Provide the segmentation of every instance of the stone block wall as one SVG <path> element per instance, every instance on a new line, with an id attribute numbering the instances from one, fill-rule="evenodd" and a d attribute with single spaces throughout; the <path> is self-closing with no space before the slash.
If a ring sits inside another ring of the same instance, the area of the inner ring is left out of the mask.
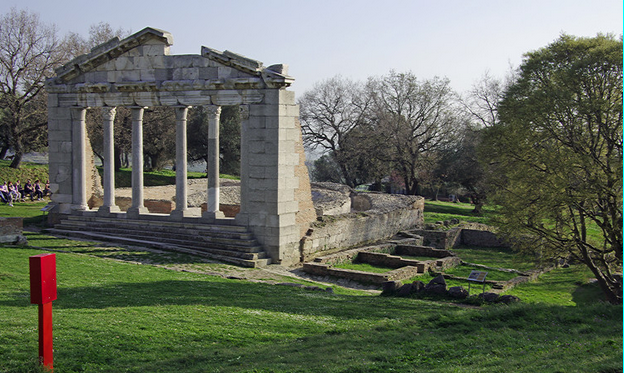
<path id="1" fill-rule="evenodd" d="M 387 281 L 398 281 L 411 278 L 420 275 L 419 271 L 417 267 L 408 266 L 400 268 L 384 273 L 373 273 L 355 270 L 335 268 L 331 267 L 330 265 L 318 263 L 304 263 L 304 272 L 319 276 L 330 276 L 349 279 L 350 280 L 362 283 L 366 283 L 381 284 Z"/>
<path id="2" fill-rule="evenodd" d="M 446 249 L 455 247 L 461 243 L 461 228 L 454 228 L 445 231 L 443 230 L 412 230 L 413 233 L 423 236 L 424 240 L 424 245 L 433 247 L 437 248 Z"/>
<path id="3" fill-rule="evenodd" d="M 23 218 L 19 217 L 9 217 L 5 218 L 0 218 L 0 243 L 7 243 L 12 244 L 25 243 L 26 239 L 23 235 Z"/>
<path id="4" fill-rule="evenodd" d="M 443 249 L 439 249 L 431 247 L 426 246 L 414 245 L 397 245 L 395 249 L 395 254 L 398 255 L 423 256 L 442 258 L 452 256 L 456 255 L 449 250 Z"/>
<path id="5" fill-rule="evenodd" d="M 407 266 L 412 266 L 417 268 L 419 273 L 424 273 L 426 269 L 425 263 L 421 261 L 409 259 L 403 259 L 402 257 L 384 253 L 368 252 L 360 252 L 357 257 L 357 261 L 392 268 L 399 268 Z"/>
<path id="6" fill-rule="evenodd" d="M 461 240 L 462 244 L 471 246 L 490 247 L 508 247 L 508 245 L 502 240 L 498 238 L 496 234 L 490 231 L 485 230 L 467 229 L 462 229 L 461 234 Z"/>
<path id="7" fill-rule="evenodd" d="M 334 217 L 324 217 L 321 221 L 315 222 L 301 242 L 300 246 L 301 260 L 308 261 L 320 256 L 339 250 L 357 245 L 389 238 L 402 230 L 407 230 L 422 226 L 423 219 L 424 199 L 419 203 L 415 203 L 411 209 L 398 209 L 386 212 L 377 212 L 350 214 Z"/>

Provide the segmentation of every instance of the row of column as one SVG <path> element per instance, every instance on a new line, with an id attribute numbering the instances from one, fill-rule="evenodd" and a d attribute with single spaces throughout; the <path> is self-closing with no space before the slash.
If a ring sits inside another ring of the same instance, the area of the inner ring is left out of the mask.
<path id="1" fill-rule="evenodd" d="M 73 175 L 73 209 L 80 210 L 88 210 L 86 187 L 87 174 L 86 155 L 86 108 L 77 108 L 72 110 Z M 187 122 L 188 106 L 175 107 L 176 121 L 176 208 L 171 214 L 171 219 L 180 220 L 184 217 L 199 216 L 199 209 L 189 209 L 187 205 Z M 207 220 L 212 220 L 224 217 L 223 213 L 219 211 L 219 119 L 221 111 L 221 106 L 204 106 L 208 115 L 208 161 L 207 210 L 202 216 Z M 141 214 L 149 213 L 144 205 L 143 158 L 143 107 L 131 107 L 132 117 L 132 204 L 127 213 L 127 217 L 136 218 Z M 115 203 L 114 152 L 114 123 L 116 108 L 112 107 L 103 107 L 103 150 L 104 164 L 103 185 L 104 193 L 103 204 L 97 212 L 104 215 L 121 212 L 119 208 Z"/>

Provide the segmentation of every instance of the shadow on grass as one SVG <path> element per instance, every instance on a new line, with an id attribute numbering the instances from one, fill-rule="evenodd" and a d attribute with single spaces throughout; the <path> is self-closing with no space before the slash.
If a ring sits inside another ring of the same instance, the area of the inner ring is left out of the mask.
<path id="1" fill-rule="evenodd" d="M 602 292 L 597 282 L 592 283 L 584 284 L 577 287 L 572 293 L 572 299 L 577 305 L 581 306 L 585 306 L 593 304 L 597 302 L 606 302 L 606 298 Z"/>
<path id="2" fill-rule="evenodd" d="M 199 264 L 210 262 L 201 257 L 180 253 L 173 250 L 169 251 L 160 249 L 149 249 L 138 247 L 125 247 L 111 243 L 70 240 L 51 236 L 35 234 L 26 235 L 32 248 L 42 248 L 46 250 L 88 255 L 131 262 L 139 262 L 159 265 L 160 264 Z"/>
<path id="3" fill-rule="evenodd" d="M 258 309 L 275 312 L 284 312 L 305 315 L 320 314 L 351 319 L 355 319 L 372 316 L 381 318 L 390 317 L 390 312 L 382 307 L 374 307 L 380 302 L 379 298 L 368 296 L 336 295 L 320 290 L 309 290 L 288 286 L 254 283 L 236 280 L 190 281 L 168 280 L 144 283 L 123 283 L 107 285 L 79 287 L 58 287 L 58 297 L 53 306 L 58 309 L 97 309 L 135 307 L 178 306 L 196 305 Z M 6 295 L 7 299 L 0 302 L 0 307 L 30 307 L 29 298 L 24 296 L 24 291 Z M 409 302 L 393 301 L 392 312 L 409 312 L 415 306 Z M 444 306 L 433 304 L 423 304 L 418 306 L 420 311 L 439 309 Z M 310 297 L 318 298 L 324 306 L 310 307 Z M 330 303 L 333 299 L 340 303 L 340 307 Z M 353 298 L 353 302 L 344 300 Z"/>

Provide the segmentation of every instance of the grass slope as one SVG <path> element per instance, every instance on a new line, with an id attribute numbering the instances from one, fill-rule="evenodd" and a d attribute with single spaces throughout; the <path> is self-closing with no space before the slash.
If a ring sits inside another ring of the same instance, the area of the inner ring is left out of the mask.
<path id="1" fill-rule="evenodd" d="M 419 300 L 358 295 L 336 295 L 283 286 L 247 282 L 103 259 L 74 253 L 57 253 L 59 297 L 54 303 L 55 341 L 55 372 L 373 372 L 450 372 L 486 371 L 491 372 L 559 372 L 618 371 L 622 360 L 622 308 L 599 303 L 584 307 L 565 307 L 542 304 L 523 304 L 472 309 Z M 37 347 L 36 327 L 37 307 L 29 304 L 28 257 L 42 251 L 7 247 L 0 249 L 0 323 L 3 327 L 0 336 L 0 372 L 28 372 L 34 370 Z"/>
<path id="2" fill-rule="evenodd" d="M 426 223 L 434 223 L 438 221 L 442 221 L 449 220 L 456 217 L 462 221 L 489 224 L 492 218 L 496 213 L 495 207 L 488 205 L 484 206 L 481 214 L 476 214 L 473 212 L 474 206 L 468 203 L 457 203 L 427 200 L 424 209 L 425 214 L 424 218 Z"/>
<path id="3" fill-rule="evenodd" d="M 9 167 L 11 161 L 7 160 L 0 160 L 0 183 L 11 181 L 15 183 L 18 179 L 24 185 L 27 179 L 31 179 L 33 183 L 37 178 L 43 183 L 49 178 L 48 165 L 37 164 L 26 162 L 22 162 L 19 169 L 14 169 Z"/>

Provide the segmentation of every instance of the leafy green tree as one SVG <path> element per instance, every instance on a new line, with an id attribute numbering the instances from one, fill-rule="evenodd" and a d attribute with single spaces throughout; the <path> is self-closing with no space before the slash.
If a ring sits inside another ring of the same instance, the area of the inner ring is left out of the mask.
<path id="1" fill-rule="evenodd" d="M 474 206 L 473 213 L 480 214 L 485 203 L 489 192 L 489 186 L 487 182 L 486 175 L 487 169 L 479 162 L 478 155 L 478 149 L 482 140 L 482 130 L 469 126 L 465 126 L 461 132 L 457 141 L 447 148 L 440 151 L 440 160 L 436 172 L 439 178 L 448 184 L 459 185 L 467 194 Z"/>
<path id="2" fill-rule="evenodd" d="M 220 151 L 220 173 L 232 175 L 240 175 L 240 153 L 241 131 L 241 120 L 239 106 L 223 106 L 220 115 L 219 143 Z M 203 107 L 199 106 L 190 110 L 187 132 L 189 159 L 193 162 L 208 162 L 208 117 Z"/>
<path id="3" fill-rule="evenodd" d="M 343 183 L 343 181 L 340 169 L 336 163 L 335 164 L 334 158 L 329 155 L 324 155 L 314 161 L 314 166 L 311 173 L 311 177 L 312 181 L 319 182 L 324 182 Z"/>
<path id="4" fill-rule="evenodd" d="M 572 259 L 584 264 L 592 271 L 608 300 L 613 303 L 622 303 L 622 106 L 622 40 L 611 36 L 599 35 L 593 38 L 580 38 L 564 35 L 548 46 L 527 54 L 520 68 L 517 81 L 508 88 L 498 110 L 500 121 L 486 130 L 482 151 L 484 160 L 495 170 L 493 182 L 497 191 L 496 202 L 502 206 L 501 230 L 511 237 L 515 237 L 518 247 L 525 250 L 540 250 L 543 257 L 555 260 L 561 258 Z"/>

